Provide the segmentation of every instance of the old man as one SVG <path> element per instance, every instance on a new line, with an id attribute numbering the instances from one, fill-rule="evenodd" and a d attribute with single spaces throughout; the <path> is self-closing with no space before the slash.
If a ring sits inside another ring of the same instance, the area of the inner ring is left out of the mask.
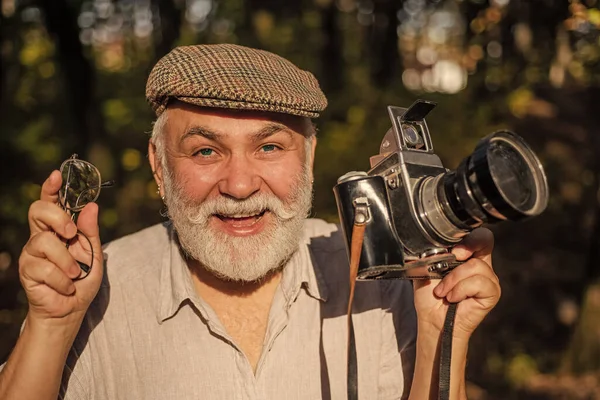
<path id="1" fill-rule="evenodd" d="M 149 146 L 149 162 L 170 220 L 101 246 L 97 224 L 98 206 L 92 202 L 81 212 L 76 225 L 57 204 L 62 178 L 57 170 L 44 182 L 40 200 L 31 205 L 29 216 L 31 236 L 19 259 L 20 277 L 30 305 L 19 341 L 0 374 L 0 399 L 318 399 L 341 399 L 347 397 L 347 342 L 348 260 L 341 235 L 336 225 L 308 217 L 311 206 L 314 156 L 317 142 L 313 121 L 326 106 L 326 99 L 313 75 L 272 53 L 230 44 L 177 47 L 157 63 L 148 79 L 146 96 L 157 116 Z M 468 260 L 440 281 L 417 282 L 399 281 L 360 282 L 356 286 L 353 320 L 356 340 L 358 397 L 362 399 L 430 399 L 437 395 L 438 345 L 448 302 L 461 302 L 455 321 L 450 391 L 450 399 L 466 399 L 464 374 L 469 336 L 500 298 L 500 286 L 491 266 L 492 236 L 488 230 L 476 230 L 453 250 L 459 259 Z M 83 280 L 77 261 L 90 255 L 77 229 L 88 237 L 94 249 L 94 268 Z M 63 241 L 76 237 L 76 244 L 66 248 Z"/>

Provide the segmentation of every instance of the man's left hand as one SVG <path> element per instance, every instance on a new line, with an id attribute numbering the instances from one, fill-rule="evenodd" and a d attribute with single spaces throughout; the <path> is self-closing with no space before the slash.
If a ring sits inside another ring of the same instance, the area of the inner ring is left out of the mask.
<path id="1" fill-rule="evenodd" d="M 478 228 L 465 237 L 461 243 L 454 247 L 453 253 L 459 261 L 469 260 L 450 271 L 442 280 L 427 280 L 414 282 L 415 294 L 415 305 L 417 313 L 420 332 L 426 335 L 438 335 L 443 327 L 448 303 L 458 303 L 453 336 L 458 339 L 468 340 L 473 332 L 485 317 L 499 301 L 501 290 L 498 278 L 492 268 L 492 253 L 494 242 L 492 231 L 484 228 Z"/>

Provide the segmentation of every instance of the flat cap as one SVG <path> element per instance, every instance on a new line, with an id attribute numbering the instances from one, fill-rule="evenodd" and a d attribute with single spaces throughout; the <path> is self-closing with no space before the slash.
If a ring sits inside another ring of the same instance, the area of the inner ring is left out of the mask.
<path id="1" fill-rule="evenodd" d="M 149 75 L 146 88 L 146 98 L 158 116 L 164 111 L 169 101 L 173 99 L 200 106 L 235 109 L 269 111 L 315 118 L 327 107 L 327 100 L 314 76 L 309 72 L 302 70 L 289 61 L 275 54 L 265 51 L 232 44 L 178 46 L 157 62 Z"/>

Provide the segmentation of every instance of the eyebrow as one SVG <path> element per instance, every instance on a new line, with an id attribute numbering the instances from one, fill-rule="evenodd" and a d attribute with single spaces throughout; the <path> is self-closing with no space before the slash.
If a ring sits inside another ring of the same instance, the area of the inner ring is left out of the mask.
<path id="1" fill-rule="evenodd" d="M 251 135 L 253 141 L 257 142 L 265 139 L 277 133 L 282 132 L 288 134 L 293 139 L 293 132 L 285 125 L 280 123 L 272 122 L 267 124 L 267 125 Z"/>
<path id="2" fill-rule="evenodd" d="M 286 133 L 292 138 L 294 133 L 284 124 L 273 122 L 269 122 L 266 126 L 251 134 L 251 141 L 256 142 L 263 140 L 280 132 Z M 221 133 L 213 131 L 203 126 L 191 126 L 181 138 L 180 144 L 190 137 L 196 136 L 200 136 L 212 141 L 221 141 L 225 135 Z"/>
<path id="3" fill-rule="evenodd" d="M 201 126 L 191 126 L 186 132 L 180 139 L 180 143 L 183 143 L 187 139 L 194 136 L 200 136 L 213 141 L 218 141 L 223 135 L 217 132 L 212 131 L 205 127 Z"/>

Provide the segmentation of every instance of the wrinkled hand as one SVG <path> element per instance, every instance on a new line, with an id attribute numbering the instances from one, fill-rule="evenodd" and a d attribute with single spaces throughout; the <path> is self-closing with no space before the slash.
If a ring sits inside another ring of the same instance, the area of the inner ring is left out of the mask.
<path id="1" fill-rule="evenodd" d="M 79 215 L 76 227 L 69 216 L 58 204 L 58 194 L 62 181 L 61 173 L 55 170 L 43 184 L 40 199 L 32 204 L 29 210 L 30 239 L 24 247 L 19 260 L 19 276 L 29 302 L 29 310 L 28 319 L 58 322 L 64 324 L 79 323 L 97 293 L 102 279 L 103 271 L 103 263 L 98 224 L 98 206 L 93 203 L 88 204 Z M 76 260 L 89 264 L 91 260 L 90 243 L 83 237 L 77 234 L 78 229 L 89 238 L 93 248 L 94 258 L 92 268 L 88 276 L 80 280 L 73 280 L 81 276 L 82 272 Z M 73 239 L 67 250 L 65 239 Z"/>
<path id="2" fill-rule="evenodd" d="M 492 253 L 494 242 L 492 231 L 481 227 L 472 232 L 458 245 L 454 247 L 453 253 L 459 261 L 469 260 L 455 268 L 441 280 L 414 281 L 415 305 L 419 322 L 419 329 L 434 334 L 442 331 L 448 303 L 460 303 L 457 308 L 454 330 L 454 337 L 468 340 L 475 329 L 498 302 L 501 294 L 501 290 L 498 278 L 492 268 Z"/>

